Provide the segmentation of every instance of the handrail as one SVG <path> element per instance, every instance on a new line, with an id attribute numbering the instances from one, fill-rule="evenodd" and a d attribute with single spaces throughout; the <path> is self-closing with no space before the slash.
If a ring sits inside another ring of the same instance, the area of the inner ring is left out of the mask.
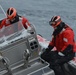
<path id="1" fill-rule="evenodd" d="M 50 64 L 46 62 L 47 64 L 47 66 L 41 68 L 32 72 L 26 75 L 31 75 L 35 73 L 48 67 L 49 65 Z M 44 60 L 40 58 L 43 62 Z M 44 71 L 43 72 L 44 74 Z"/>

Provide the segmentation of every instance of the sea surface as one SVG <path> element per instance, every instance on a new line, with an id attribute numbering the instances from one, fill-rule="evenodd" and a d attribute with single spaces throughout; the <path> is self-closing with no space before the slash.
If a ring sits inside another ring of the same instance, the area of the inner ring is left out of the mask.
<path id="1" fill-rule="evenodd" d="M 37 34 L 41 34 L 42 36 L 48 40 L 51 40 L 51 36 L 53 31 L 53 28 L 49 25 L 49 21 L 52 17 L 52 16 L 56 15 L 60 15 L 62 19 L 62 21 L 71 26 L 73 29 L 75 33 L 75 40 L 76 38 L 76 0 L 0 0 L 0 19 L 5 18 L 6 16 L 6 12 L 9 7 L 13 7 L 16 8 L 18 14 L 25 17 L 29 20 L 29 22 L 35 25 L 36 30 Z"/>

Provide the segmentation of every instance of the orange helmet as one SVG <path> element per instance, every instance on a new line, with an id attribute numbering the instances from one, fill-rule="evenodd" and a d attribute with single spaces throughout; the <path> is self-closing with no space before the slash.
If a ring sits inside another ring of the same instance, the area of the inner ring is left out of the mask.
<path id="1" fill-rule="evenodd" d="M 7 18 L 11 20 L 16 17 L 16 15 L 17 13 L 15 8 L 11 7 L 9 9 L 8 7 L 7 14 Z"/>
<path id="2" fill-rule="evenodd" d="M 53 16 L 51 20 L 50 22 L 49 20 L 49 24 L 55 28 L 56 27 L 62 22 L 61 19 L 61 17 L 59 16 Z"/>

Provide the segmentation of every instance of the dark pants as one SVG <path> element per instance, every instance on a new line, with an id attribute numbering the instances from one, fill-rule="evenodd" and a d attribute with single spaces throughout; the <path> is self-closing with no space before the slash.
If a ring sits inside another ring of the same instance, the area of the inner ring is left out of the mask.
<path id="1" fill-rule="evenodd" d="M 65 75 L 63 71 L 62 66 L 69 61 L 72 60 L 75 55 L 75 53 L 71 53 L 66 56 L 60 56 L 57 51 L 52 51 L 48 53 L 45 51 L 41 56 L 41 58 L 51 64 L 50 65 L 49 67 L 54 70 L 55 74 L 56 75 Z"/>

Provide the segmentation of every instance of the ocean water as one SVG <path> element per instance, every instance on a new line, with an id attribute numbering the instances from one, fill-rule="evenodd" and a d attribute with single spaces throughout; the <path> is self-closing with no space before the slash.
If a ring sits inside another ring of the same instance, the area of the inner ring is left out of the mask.
<path id="1" fill-rule="evenodd" d="M 19 14 L 25 17 L 29 20 L 30 23 L 34 24 L 36 28 L 37 34 L 41 34 L 42 36 L 48 40 L 52 39 L 51 38 L 52 32 L 53 32 L 53 28 L 49 25 L 49 21 L 52 17 L 52 16 L 56 15 L 60 15 L 62 19 L 62 21 L 71 26 L 73 29 L 75 33 L 75 40 L 76 38 L 76 0 L 0 0 L 0 4 L 2 7 L 4 11 L 4 13 L 3 13 L 1 9 L 0 10 L 0 19 L 5 17 L 7 17 L 3 14 L 6 13 L 6 12 L 9 7 L 13 7 L 17 9 L 18 14 Z"/>

